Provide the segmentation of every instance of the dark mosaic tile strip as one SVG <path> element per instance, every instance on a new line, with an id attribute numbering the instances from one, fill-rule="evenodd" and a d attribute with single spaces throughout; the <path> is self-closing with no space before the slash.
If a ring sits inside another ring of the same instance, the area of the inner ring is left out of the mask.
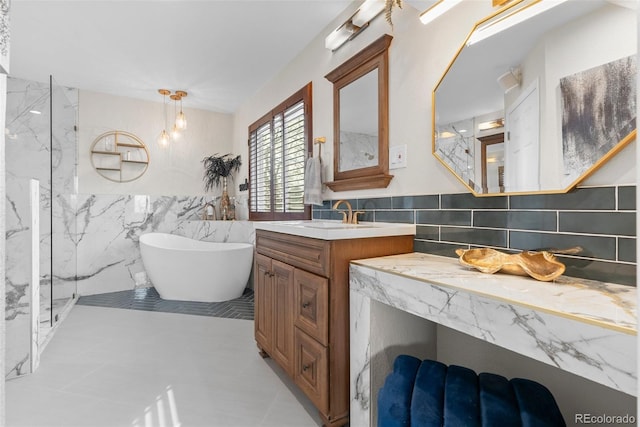
<path id="1" fill-rule="evenodd" d="M 163 300 L 153 287 L 86 296 L 81 296 L 76 304 L 82 305 L 115 308 L 171 313 L 250 320 L 254 320 L 254 292 L 250 289 L 245 289 L 244 294 L 239 298 L 229 301 L 208 303 L 202 302 Z"/>

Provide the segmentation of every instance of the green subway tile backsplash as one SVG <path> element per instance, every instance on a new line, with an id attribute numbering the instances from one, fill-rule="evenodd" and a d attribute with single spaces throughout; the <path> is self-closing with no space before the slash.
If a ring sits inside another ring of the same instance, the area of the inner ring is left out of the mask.
<path id="1" fill-rule="evenodd" d="M 451 225 L 471 226 L 471 211 L 457 210 L 418 210 L 416 213 L 416 224 L 428 224 Z"/>
<path id="2" fill-rule="evenodd" d="M 557 194 L 510 196 L 510 209 L 534 209 L 557 210 L 615 210 L 616 187 L 596 187 L 594 188 L 587 188 L 577 189 L 565 194 Z"/>
<path id="3" fill-rule="evenodd" d="M 622 186 L 618 188 L 618 210 L 636 210 L 636 186 Z"/>
<path id="4" fill-rule="evenodd" d="M 508 196 L 485 197 L 479 198 L 467 193 L 460 193 L 458 194 L 445 194 L 441 195 L 441 209 L 507 209 L 508 205 Z"/>
<path id="5" fill-rule="evenodd" d="M 559 232 L 572 232 L 590 234 L 599 234 L 629 236 L 636 236 L 636 216 L 634 212 L 559 212 Z"/>
<path id="6" fill-rule="evenodd" d="M 636 285 L 636 185 L 581 188 L 565 194 L 475 197 L 469 193 L 349 199 L 354 209 L 367 211 L 360 221 L 416 223 L 414 251 L 454 257 L 456 248 L 492 246 L 508 252 L 521 250 L 549 248 L 562 249 L 578 246 L 582 248 L 581 253 L 565 257 L 558 255 L 567 266 L 566 275 L 629 285 Z M 313 207 L 313 219 L 341 219 L 341 215 L 330 209 L 336 199 Z"/>
<path id="7" fill-rule="evenodd" d="M 408 196 L 392 197 L 392 209 L 439 209 L 439 197 L 436 195 L 429 195 L 427 196 Z"/>
<path id="8" fill-rule="evenodd" d="M 504 228 L 511 229 L 531 230 L 546 231 L 557 231 L 557 213 L 550 211 L 474 211 L 473 218 L 473 226 L 478 227 Z"/>
<path id="9" fill-rule="evenodd" d="M 533 250 L 552 249 L 561 250 L 576 247 L 580 247 L 582 251 L 576 255 L 607 260 L 616 260 L 616 239 L 612 237 L 591 236 L 571 234 L 544 233 L 512 231 L 509 233 L 510 243 L 510 248 L 522 250 Z"/>

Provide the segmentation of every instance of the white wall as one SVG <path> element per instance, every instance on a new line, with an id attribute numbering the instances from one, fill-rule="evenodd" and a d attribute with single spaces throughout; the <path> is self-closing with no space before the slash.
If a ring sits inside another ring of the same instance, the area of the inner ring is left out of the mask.
<path id="1" fill-rule="evenodd" d="M 310 81 L 313 83 L 313 136 L 327 136 L 327 143 L 323 149 L 323 162 L 328 167 L 331 180 L 333 167 L 332 85 L 323 77 L 329 72 L 386 32 L 394 36 L 390 49 L 389 81 L 390 146 L 407 144 L 408 168 L 390 171 L 395 176 L 388 188 L 334 193 L 327 189 L 323 195 L 324 199 L 379 196 L 465 192 L 466 188 L 431 155 L 431 96 L 433 88 L 475 23 L 492 11 L 490 1 L 461 2 L 454 10 L 427 26 L 422 25 L 418 19 L 419 12 L 407 4 L 393 12 L 394 26 L 392 30 L 382 16 L 375 19 L 363 33 L 333 53 L 324 48 L 324 38 L 329 32 L 347 19 L 357 7 L 357 2 L 349 7 L 308 45 L 306 49 L 235 113 L 233 130 L 234 152 L 247 155 L 247 127 L 273 107 Z M 635 184 L 635 159 L 635 142 L 616 159 L 615 165 L 606 165 L 585 184 Z M 244 166 L 239 175 L 241 182 L 249 174 Z"/>
<path id="2" fill-rule="evenodd" d="M 87 91 L 80 91 L 79 100 L 79 116 L 78 191 L 82 194 L 123 194 L 168 195 L 205 195 L 202 182 L 203 168 L 201 161 L 204 157 L 218 153 L 223 154 L 233 151 L 232 142 L 232 115 L 187 108 L 188 96 L 183 102 L 183 109 L 188 119 L 188 127 L 184 133 L 182 141 L 170 144 L 168 149 L 161 148 L 155 140 L 164 126 L 163 119 L 163 107 L 160 96 L 158 102 L 151 102 Z M 94 138 L 109 130 L 123 130 L 134 134 L 143 140 L 150 152 L 150 164 L 145 174 L 137 180 L 127 183 L 116 183 L 103 178 L 93 169 L 90 159 L 90 151 Z M 168 112 L 167 116 L 173 118 L 173 101 L 167 108 Z M 242 152 L 242 161 L 248 161 L 246 150 Z M 220 189 L 213 193 L 221 193 Z"/>

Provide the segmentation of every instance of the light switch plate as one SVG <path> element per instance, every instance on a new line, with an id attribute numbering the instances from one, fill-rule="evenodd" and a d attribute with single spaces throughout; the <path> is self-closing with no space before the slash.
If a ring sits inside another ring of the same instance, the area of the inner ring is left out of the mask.
<path id="1" fill-rule="evenodd" d="M 389 169 L 395 169 L 407 167 L 407 145 L 407 144 L 390 147 L 390 151 L 389 153 L 390 157 L 389 162 Z"/>

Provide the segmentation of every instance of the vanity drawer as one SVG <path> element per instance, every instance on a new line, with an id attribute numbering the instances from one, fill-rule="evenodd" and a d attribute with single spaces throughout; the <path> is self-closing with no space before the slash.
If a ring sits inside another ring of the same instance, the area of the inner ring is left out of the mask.
<path id="1" fill-rule="evenodd" d="M 258 252 L 267 256 L 284 262 L 288 264 L 323 276 L 328 277 L 330 272 L 329 243 L 321 240 L 310 238 L 267 231 L 263 230 L 258 230 L 256 234 L 256 247 Z"/>
<path id="2" fill-rule="evenodd" d="M 329 399 L 328 388 L 329 384 L 328 367 L 328 349 L 297 328 L 295 328 L 295 374 L 294 379 L 296 383 L 300 388 L 314 404 L 322 414 L 327 414 L 329 409 Z"/>
<path id="3" fill-rule="evenodd" d="M 303 331 L 324 345 L 328 345 L 328 279 L 296 268 L 294 275 L 294 324 Z"/>

